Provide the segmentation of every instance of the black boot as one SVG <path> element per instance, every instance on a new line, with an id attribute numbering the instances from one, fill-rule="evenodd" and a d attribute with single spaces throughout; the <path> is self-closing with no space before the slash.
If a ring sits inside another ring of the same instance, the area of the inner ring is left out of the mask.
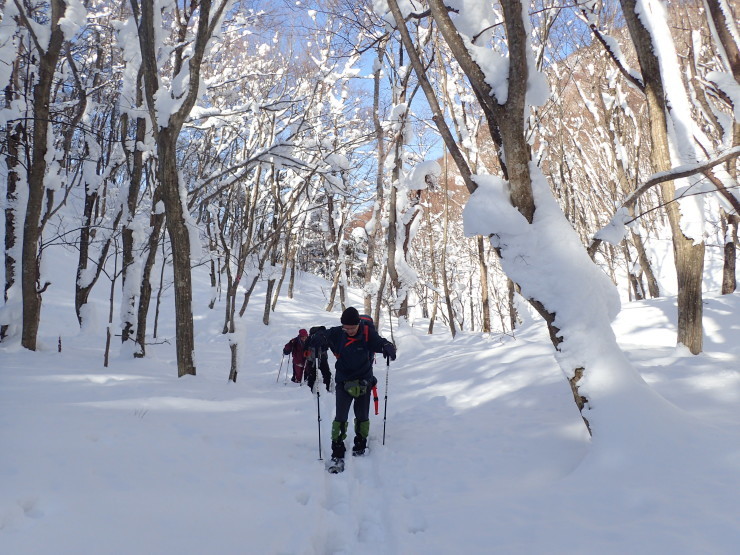
<path id="1" fill-rule="evenodd" d="M 332 436 L 331 434 L 332 442 L 331 444 L 332 448 L 332 461 L 336 462 L 337 460 L 342 459 L 343 461 L 346 449 L 344 442 L 346 436 L 347 426 L 347 422 L 341 422 L 334 420 L 332 423 Z"/>
<path id="2" fill-rule="evenodd" d="M 339 440 L 334 440 L 331 445 L 332 447 L 332 452 L 331 456 L 332 460 L 339 459 L 343 459 L 346 451 L 346 447 L 343 441 Z"/>
<path id="3" fill-rule="evenodd" d="M 354 442 L 352 452 L 353 456 L 360 456 L 364 455 L 367 447 L 367 439 L 369 435 L 369 420 L 361 421 L 355 420 L 354 424 L 355 432 Z"/>
<path id="4" fill-rule="evenodd" d="M 359 436 L 355 436 L 354 441 L 352 452 L 352 456 L 360 456 L 364 455 L 367 445 L 367 441 L 365 437 Z"/>

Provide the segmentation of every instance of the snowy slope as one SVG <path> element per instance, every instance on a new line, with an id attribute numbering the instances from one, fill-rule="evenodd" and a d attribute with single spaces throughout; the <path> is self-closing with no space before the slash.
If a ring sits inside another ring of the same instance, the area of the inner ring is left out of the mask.
<path id="1" fill-rule="evenodd" d="M 534 323 L 512 337 L 462 333 L 453 341 L 440 326 L 428 337 L 425 323 L 392 332 L 400 353 L 388 372 L 379 360 L 380 415 L 371 417 L 370 456 L 348 460 L 346 473 L 336 476 L 325 473 L 334 396 L 321 394 L 319 425 L 316 400 L 309 390 L 278 378 L 282 345 L 302 327 L 337 324 L 339 311 L 324 313 L 326 283 L 305 274 L 298 279 L 295 300 L 281 299 L 268 327 L 261 323 L 264 294 L 253 296 L 242 327 L 251 348 L 243 355 L 237 384 L 229 383 L 229 344 L 221 334 L 223 309 L 207 310 L 208 282 L 200 273 L 196 281 L 197 376 L 177 379 L 171 321 L 162 317 L 159 333 L 171 342 L 151 346 L 146 360 L 131 360 L 114 350 L 109 368 L 102 367 L 107 307 L 99 300 L 99 324 L 81 333 L 75 328 L 70 282 L 50 291 L 44 299 L 43 352 L 28 353 L 13 345 L 0 345 L 0 554 L 254 553 L 267 554 L 628 553 L 736 553 L 740 540 L 740 345 L 740 295 L 706 299 L 706 353 L 694 358 L 675 348 L 675 298 L 626 305 L 613 326 L 626 354 L 671 410 L 642 410 L 629 423 L 609 422 L 611 443 L 589 438 L 553 354 L 544 326 Z M 168 289 L 162 310 L 171 314 L 172 292 Z M 389 323 L 383 321 L 380 333 L 391 339 Z M 382 445 L 386 391 L 386 444 Z M 63 352 L 56 353 L 57 336 L 62 335 Z M 319 426 L 324 460 L 319 462 Z"/>

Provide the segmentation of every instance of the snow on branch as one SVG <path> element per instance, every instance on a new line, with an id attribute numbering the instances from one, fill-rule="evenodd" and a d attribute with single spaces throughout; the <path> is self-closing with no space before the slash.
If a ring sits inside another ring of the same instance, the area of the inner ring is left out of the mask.
<path id="1" fill-rule="evenodd" d="M 653 187 L 659 184 L 681 178 L 689 177 L 701 173 L 705 173 L 714 167 L 734 159 L 740 157 L 740 146 L 730 149 L 723 154 L 704 162 L 681 165 L 666 171 L 658 172 L 654 174 L 631 194 L 625 200 L 615 214 L 611 221 L 594 235 L 594 239 L 588 250 L 592 254 L 601 242 L 605 241 L 612 244 L 618 244 L 624 237 L 626 233 L 626 226 L 638 219 L 628 214 L 630 210 L 641 196 Z M 736 213 L 740 213 L 740 201 L 733 195 L 717 186 L 725 199 L 729 202 Z"/>
<path id="2" fill-rule="evenodd" d="M 644 92 L 645 86 L 640 72 L 630 67 L 621 50 L 619 43 L 611 36 L 602 32 L 599 23 L 598 18 L 594 11 L 595 7 L 595 2 L 587 2 L 582 5 L 579 16 L 589 27 L 597 41 L 601 43 L 607 54 L 615 64 L 617 68 L 627 81 L 633 85 L 639 90 Z"/>

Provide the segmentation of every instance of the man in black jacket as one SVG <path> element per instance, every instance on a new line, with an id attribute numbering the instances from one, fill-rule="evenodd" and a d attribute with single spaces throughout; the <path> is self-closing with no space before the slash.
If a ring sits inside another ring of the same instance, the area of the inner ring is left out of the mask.
<path id="1" fill-rule="evenodd" d="M 315 338 L 316 348 L 327 344 L 337 358 L 335 365 L 335 379 L 336 411 L 335 418 L 332 424 L 332 462 L 336 464 L 343 461 L 346 448 L 344 442 L 347 432 L 349 409 L 354 402 L 354 425 L 355 433 L 353 451 L 353 455 L 361 455 L 365 453 L 369 431 L 369 413 L 371 389 L 378 382 L 373 375 L 371 361 L 372 353 L 381 353 L 392 360 L 396 359 L 396 350 L 393 344 L 380 336 L 373 327 L 361 322 L 358 311 L 353 307 L 348 307 L 341 315 L 341 326 L 333 327 Z"/>

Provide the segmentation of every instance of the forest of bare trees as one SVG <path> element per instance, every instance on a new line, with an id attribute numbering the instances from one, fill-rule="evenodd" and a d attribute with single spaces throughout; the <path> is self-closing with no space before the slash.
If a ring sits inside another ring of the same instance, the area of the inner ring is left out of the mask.
<path id="1" fill-rule="evenodd" d="M 236 331 L 257 283 L 267 283 L 263 322 L 267 326 L 280 298 L 292 298 L 297 271 L 316 273 L 327 280 L 327 311 L 345 305 L 347 287 L 362 288 L 365 311 L 378 320 L 390 314 L 411 325 L 415 315 L 429 320 L 429 330 L 514 333 L 523 299 L 544 319 L 556 350 L 578 330 L 560 328 L 555 305 L 509 262 L 514 254 L 496 226 L 465 236 L 462 209 L 485 175 L 505 180 L 512 205 L 530 225 L 536 223 L 541 184 L 550 191 L 586 254 L 581 272 L 604 272 L 628 301 L 676 293 L 678 301 L 678 342 L 695 354 L 702 352 L 702 294 L 713 283 L 722 295 L 735 292 L 740 140 L 740 39 L 737 8 L 725 0 L 642 0 L 553 2 L 549 0 L 308 1 L 299 3 L 238 0 L 48 0 L 0 0 L 0 82 L 5 93 L 0 134 L 4 296 L 0 316 L 0 338 L 36 351 L 45 293 L 55 278 L 44 257 L 50 248 L 63 248 L 78 258 L 74 305 L 80 327 L 85 325 L 88 298 L 95 287 L 110 293 L 109 341 L 118 336 L 132 357 L 145 357 L 147 343 L 156 340 L 161 288 L 174 287 L 178 375 L 195 374 L 192 293 L 194 276 L 210 275 L 211 309 L 223 311 L 223 333 L 229 335 L 232 352 L 230 379 L 236 380 L 239 352 L 247 346 Z M 579 385 L 588 367 L 564 368 L 579 409 L 589 404 Z M 559 280 L 545 264 L 534 264 L 527 271 Z M 722 276 L 708 275 L 708 259 L 721 261 Z"/>

